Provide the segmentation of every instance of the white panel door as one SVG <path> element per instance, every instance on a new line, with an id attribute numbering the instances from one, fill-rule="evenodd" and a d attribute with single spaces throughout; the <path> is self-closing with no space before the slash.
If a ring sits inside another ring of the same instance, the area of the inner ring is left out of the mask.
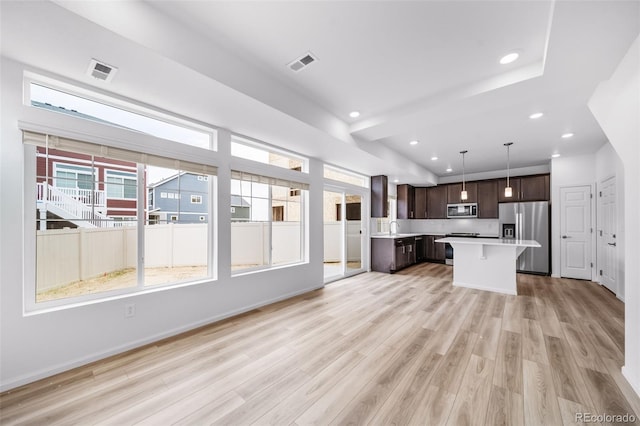
<path id="1" fill-rule="evenodd" d="M 591 186 L 577 186 L 560 188 L 561 230 L 561 277 L 585 279 L 591 279 Z"/>
<path id="2" fill-rule="evenodd" d="M 602 257 L 600 260 L 600 267 L 601 283 L 615 294 L 618 292 L 616 276 L 617 264 L 617 257 L 616 228 L 617 224 L 616 217 L 616 187 L 615 176 L 602 182 L 600 190 L 599 203 L 601 217 L 599 221 L 600 228 L 599 237 L 599 252 Z"/>

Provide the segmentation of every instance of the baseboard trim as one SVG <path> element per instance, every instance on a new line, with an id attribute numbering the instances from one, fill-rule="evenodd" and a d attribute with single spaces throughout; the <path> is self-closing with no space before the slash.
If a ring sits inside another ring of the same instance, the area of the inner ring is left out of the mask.
<path id="1" fill-rule="evenodd" d="M 626 366 L 622 366 L 621 371 L 621 372 L 623 376 L 638 396 L 639 398 L 640 396 L 640 381 L 638 382 L 634 382 L 634 381 L 631 377 Z"/>
<path id="2" fill-rule="evenodd" d="M 34 373 L 21 376 L 0 384 L 0 392 L 4 392 L 45 378 L 89 364 L 96 361 L 153 343 L 166 338 L 172 337 L 191 330 L 214 323 L 221 320 L 247 312 L 257 308 L 265 306 L 323 288 L 325 284 L 308 288 L 289 293 L 234 310 L 225 312 L 214 316 L 163 332 L 141 339 L 118 346 L 109 350 L 96 353 L 40 370 Z"/>
<path id="3" fill-rule="evenodd" d="M 479 290 L 495 292 L 504 294 L 513 295 L 517 295 L 517 291 L 515 290 L 512 291 L 504 289 L 476 285 L 474 284 L 468 284 L 454 281 L 453 284 L 454 286 L 470 288 Z"/>

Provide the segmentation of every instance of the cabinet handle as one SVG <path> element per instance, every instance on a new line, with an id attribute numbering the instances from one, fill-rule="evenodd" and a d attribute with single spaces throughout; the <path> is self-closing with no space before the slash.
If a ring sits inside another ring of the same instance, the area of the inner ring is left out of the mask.
<path id="1" fill-rule="evenodd" d="M 614 246 L 618 245 L 614 242 L 615 243 L 608 243 L 608 245 L 616 247 Z"/>

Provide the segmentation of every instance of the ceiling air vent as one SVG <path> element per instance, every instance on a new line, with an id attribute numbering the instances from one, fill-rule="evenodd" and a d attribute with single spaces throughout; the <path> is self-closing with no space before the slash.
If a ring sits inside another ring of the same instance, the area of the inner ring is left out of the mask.
<path id="1" fill-rule="evenodd" d="M 307 53 L 303 55 L 297 59 L 289 63 L 288 67 L 295 72 L 298 72 L 307 67 L 318 60 L 311 52 L 307 52 Z"/>
<path id="2" fill-rule="evenodd" d="M 89 67 L 87 73 L 90 76 L 103 81 L 110 82 L 113 78 L 116 72 L 117 72 L 117 68 L 99 61 L 95 59 L 91 59 Z"/>

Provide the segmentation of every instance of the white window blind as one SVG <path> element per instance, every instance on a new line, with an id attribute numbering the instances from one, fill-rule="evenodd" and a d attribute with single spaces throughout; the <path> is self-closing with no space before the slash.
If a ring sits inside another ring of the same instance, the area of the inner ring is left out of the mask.
<path id="1" fill-rule="evenodd" d="M 309 190 L 309 185 L 305 183 L 278 178 L 270 177 L 246 172 L 231 170 L 231 178 L 237 180 L 248 182 L 259 183 L 298 189 Z"/>
<path id="2" fill-rule="evenodd" d="M 23 131 L 23 143 L 43 147 L 91 155 L 119 160 L 145 164 L 172 169 L 207 175 L 217 175 L 217 167 L 209 165 L 187 161 L 174 159 L 147 153 L 143 153 L 82 141 L 67 138 L 27 131 Z"/>

